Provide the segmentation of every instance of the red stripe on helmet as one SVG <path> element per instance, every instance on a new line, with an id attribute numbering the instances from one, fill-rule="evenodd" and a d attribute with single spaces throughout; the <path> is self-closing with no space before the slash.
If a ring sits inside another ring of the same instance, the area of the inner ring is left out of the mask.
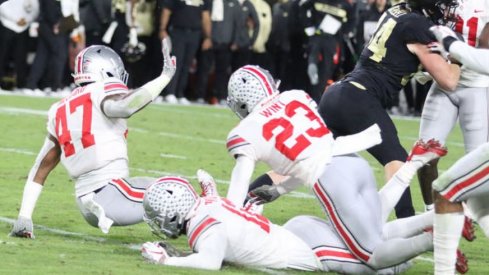
<path id="1" fill-rule="evenodd" d="M 258 77 L 264 85 L 268 95 L 272 95 L 273 94 L 273 90 L 272 85 L 269 81 L 268 79 L 262 72 L 255 68 L 251 66 L 244 66 L 243 69 L 250 72 Z"/>

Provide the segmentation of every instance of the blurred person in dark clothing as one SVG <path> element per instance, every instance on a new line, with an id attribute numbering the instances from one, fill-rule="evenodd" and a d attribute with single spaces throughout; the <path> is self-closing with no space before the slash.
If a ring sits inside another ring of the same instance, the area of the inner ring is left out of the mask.
<path id="1" fill-rule="evenodd" d="M 176 73 L 166 89 L 167 93 L 165 100 L 169 103 L 178 103 L 186 105 L 190 102 L 185 98 L 184 93 L 188 80 L 188 71 L 199 47 L 204 51 L 212 49 L 210 6 L 211 8 L 210 0 L 163 0 L 163 7 L 160 22 L 160 30 L 159 34 L 162 39 L 170 35 L 172 43 L 172 52 L 176 57 L 178 63 Z"/>
<path id="2" fill-rule="evenodd" d="M 318 102 L 325 87 L 328 80 L 332 79 L 335 65 L 334 58 L 344 34 L 351 32 L 355 24 L 354 11 L 353 7 L 348 0 L 305 0 L 299 6 L 306 15 L 304 26 L 304 30 L 309 37 L 308 48 L 308 66 L 307 70 L 312 86 L 310 93 L 311 97 Z"/>
<path id="3" fill-rule="evenodd" d="M 93 45 L 98 45 L 102 44 L 102 37 L 107 29 L 112 18 L 111 13 L 111 0 L 80 0 L 80 20 L 84 27 L 85 28 L 86 44 L 87 47 Z"/>
<path id="4" fill-rule="evenodd" d="M 291 1 L 287 0 L 280 0 L 279 2 L 275 3 L 272 9 L 272 30 L 268 41 L 267 48 L 272 57 L 272 65 L 270 69 L 271 74 L 283 81 L 286 79 L 286 67 L 289 59 L 290 47 L 288 23 L 290 6 L 291 6 Z"/>
<path id="5" fill-rule="evenodd" d="M 266 46 L 271 32 L 272 24 L 272 17 L 271 8 L 269 4 L 264 0 L 250 0 L 258 15 L 258 33 L 256 38 L 252 46 L 252 50 L 250 62 L 252 64 L 259 65 L 259 66 L 268 70 L 271 66 L 271 59 L 270 55 L 267 51 Z"/>
<path id="6" fill-rule="evenodd" d="M 241 8 L 241 21 L 238 29 L 236 35 L 236 42 L 237 48 L 233 51 L 232 56 L 232 72 L 243 66 L 249 64 L 251 56 L 251 47 L 254 43 L 258 34 L 258 15 L 254 7 L 249 0 L 237 0 L 240 4 Z"/>
<path id="7" fill-rule="evenodd" d="M 134 11 L 134 7 L 138 0 L 112 0 L 112 9 L 114 16 L 114 21 L 116 25 L 113 35 L 110 40 L 110 44 L 112 49 L 118 54 L 122 56 L 122 49 L 129 40 L 130 29 L 134 27 L 135 15 L 132 11 Z M 126 10 L 128 6 L 130 6 L 130 10 L 128 14 L 126 14 Z M 129 1 L 130 5 L 127 5 Z"/>
<path id="8" fill-rule="evenodd" d="M 77 24 L 75 21 L 78 16 L 78 6 L 70 1 L 46 0 L 39 0 L 40 10 L 39 22 L 38 39 L 35 58 L 27 80 L 26 88 L 32 90 L 38 89 L 41 79 L 45 79 L 49 86 L 48 89 L 55 91 L 62 88 L 62 82 L 68 56 L 68 45 L 70 37 L 70 31 L 75 28 Z M 46 74 L 46 78 L 42 77 Z"/>
<path id="9" fill-rule="evenodd" d="M 384 11 L 390 7 L 386 0 L 374 0 L 371 4 L 366 7 L 366 9 L 360 12 L 356 29 L 357 52 L 360 54 L 366 42 L 370 39 L 372 35 L 375 31 L 377 23 Z"/>
<path id="10" fill-rule="evenodd" d="M 27 65 L 26 60 L 28 49 L 28 29 L 31 23 L 36 20 L 39 14 L 39 4 L 38 0 L 11 0 L 0 5 L 0 19 L 1 23 L 0 28 L 0 80 L 3 78 L 8 61 L 10 56 L 13 56 L 15 66 L 16 84 L 17 88 L 21 88 L 25 87 L 28 68 Z"/>
<path id="11" fill-rule="evenodd" d="M 232 50 L 237 50 L 237 34 L 240 27 L 241 19 L 241 6 L 237 0 L 214 0 L 212 6 L 211 14 L 212 28 L 212 48 L 201 52 L 198 64 L 197 83 L 196 94 L 198 103 L 203 103 L 207 86 L 209 73 L 214 63 L 215 66 L 214 95 L 221 105 L 226 105 L 227 85 L 231 70 L 231 66 Z"/>

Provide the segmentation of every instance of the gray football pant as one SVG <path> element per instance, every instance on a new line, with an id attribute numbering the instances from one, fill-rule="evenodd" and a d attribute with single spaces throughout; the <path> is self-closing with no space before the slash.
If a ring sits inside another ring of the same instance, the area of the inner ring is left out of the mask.
<path id="1" fill-rule="evenodd" d="M 102 207 L 105 213 L 105 216 L 113 221 L 113 226 L 123 226 L 135 224 L 142 222 L 143 220 L 144 209 L 142 204 L 144 192 L 147 186 L 154 182 L 156 178 L 144 177 L 132 177 L 134 178 L 120 179 L 116 179 L 112 180 L 104 187 L 95 192 L 93 199 L 93 201 Z M 87 210 L 83 205 L 79 197 L 77 198 L 77 202 L 83 216 L 88 223 L 97 228 L 99 220 L 95 214 Z"/>
<path id="2" fill-rule="evenodd" d="M 332 161 L 326 168 L 313 189 L 316 196 L 331 221 L 335 231 L 355 257 L 376 270 L 400 264 L 426 251 L 433 250 L 432 234 L 426 233 L 404 238 L 400 237 L 385 240 L 383 236 L 383 228 L 384 224 L 381 217 L 381 205 L 374 176 L 370 167 L 364 159 L 354 155 L 334 157 Z"/>

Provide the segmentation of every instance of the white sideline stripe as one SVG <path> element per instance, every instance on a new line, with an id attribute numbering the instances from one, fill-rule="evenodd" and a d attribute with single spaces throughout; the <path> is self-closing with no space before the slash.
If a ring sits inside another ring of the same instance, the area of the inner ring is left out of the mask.
<path id="1" fill-rule="evenodd" d="M 0 107 L 0 111 L 1 113 L 14 114 L 27 114 L 36 115 L 47 116 L 48 112 L 44 110 L 27 109 L 23 108 L 7 107 Z"/>
<path id="2" fill-rule="evenodd" d="M 159 132 L 158 134 L 162 136 L 170 137 L 175 138 L 182 139 L 186 139 L 194 141 L 203 141 L 211 143 L 220 144 L 225 144 L 225 142 L 223 140 L 207 138 L 196 137 L 194 136 L 184 135 L 166 132 Z"/>
<path id="3" fill-rule="evenodd" d="M 164 158 L 168 158 L 177 159 L 185 160 L 188 158 L 185 156 L 177 155 L 169 154 L 165 154 L 161 153 L 160 156 L 160 157 Z"/>
<path id="4" fill-rule="evenodd" d="M 427 262 L 434 263 L 434 259 L 432 258 L 422 256 L 418 256 L 414 258 L 416 259 L 414 260 L 418 260 Z"/>
<path id="5" fill-rule="evenodd" d="M 0 147 L 0 151 L 7 152 L 22 154 L 27 155 L 36 155 L 36 153 L 28 150 L 15 148 L 8 148 Z"/>
<path id="6" fill-rule="evenodd" d="M 55 228 L 51 228 L 46 226 L 35 224 L 33 228 L 38 229 L 52 233 L 64 236 L 73 236 L 82 238 L 87 240 L 99 242 L 104 242 L 108 240 L 105 238 L 100 237 L 96 237 L 81 233 L 65 231 L 60 229 Z M 0 221 L 10 224 L 14 224 L 16 220 L 5 217 L 0 217 Z"/>

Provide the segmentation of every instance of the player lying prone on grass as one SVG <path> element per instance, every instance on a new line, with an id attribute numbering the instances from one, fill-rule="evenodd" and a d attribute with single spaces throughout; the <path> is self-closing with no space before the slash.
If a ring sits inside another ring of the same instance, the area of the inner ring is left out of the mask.
<path id="1" fill-rule="evenodd" d="M 204 194 L 200 198 L 187 180 L 175 177 L 167 177 L 161 178 L 148 188 L 144 198 L 145 218 L 155 234 L 172 238 L 176 238 L 183 234 L 187 235 L 192 254 L 182 257 L 165 248 L 165 244 L 156 242 L 148 242 L 142 245 L 142 256 L 152 262 L 165 265 L 206 269 L 219 270 L 224 262 L 251 267 L 262 267 L 280 269 L 288 268 L 312 271 L 317 270 L 353 274 L 397 273 L 408 268 L 410 264 L 405 262 L 395 266 L 377 271 L 364 264 L 353 255 L 335 232 L 330 223 L 315 217 L 303 216 L 295 217 L 282 226 L 271 223 L 267 218 L 251 211 L 252 207 L 238 208 L 228 200 L 218 196 L 214 181 L 210 175 L 200 169 L 197 173 Z M 427 227 L 431 226 L 432 212 L 419 217 L 406 219 L 401 225 L 399 220 L 385 224 L 385 230 L 392 232 L 409 223 L 410 229 L 387 237 L 405 238 L 420 234 L 431 241 L 431 233 L 422 231 Z M 430 244 L 419 253 L 433 248 Z M 391 210 L 395 202 L 389 202 Z"/>

